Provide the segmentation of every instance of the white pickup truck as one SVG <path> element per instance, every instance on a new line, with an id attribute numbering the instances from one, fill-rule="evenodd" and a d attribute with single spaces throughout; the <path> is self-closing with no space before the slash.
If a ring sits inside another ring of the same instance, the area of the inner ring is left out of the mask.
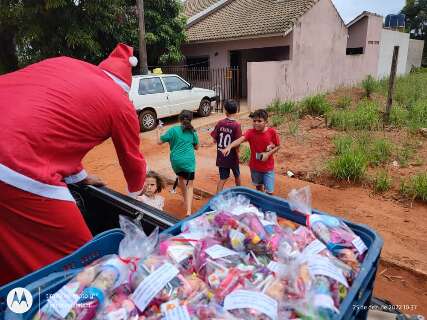
<path id="1" fill-rule="evenodd" d="M 142 132 L 143 131 L 148 131 L 155 128 L 159 119 L 179 114 L 183 109 L 195 111 L 201 116 L 209 116 L 212 110 L 212 102 L 219 100 L 215 91 L 201 88 L 196 88 L 179 76 L 172 74 L 151 74 L 149 75 L 143 75 L 133 76 L 131 88 L 129 95 L 130 100 L 132 101 L 137 111 Z"/>

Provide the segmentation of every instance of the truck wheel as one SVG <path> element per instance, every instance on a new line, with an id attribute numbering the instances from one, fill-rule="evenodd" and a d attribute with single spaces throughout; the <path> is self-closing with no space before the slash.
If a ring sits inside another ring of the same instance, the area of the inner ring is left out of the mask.
<path id="1" fill-rule="evenodd" d="M 154 111 L 150 110 L 143 110 L 139 115 L 139 119 L 140 127 L 141 131 L 148 131 L 152 130 L 156 127 L 157 121 L 156 113 Z"/>
<path id="2" fill-rule="evenodd" d="M 203 117 L 209 116 L 212 110 L 211 105 L 211 104 L 210 100 L 206 99 L 202 99 L 198 110 L 198 115 L 202 116 Z"/>

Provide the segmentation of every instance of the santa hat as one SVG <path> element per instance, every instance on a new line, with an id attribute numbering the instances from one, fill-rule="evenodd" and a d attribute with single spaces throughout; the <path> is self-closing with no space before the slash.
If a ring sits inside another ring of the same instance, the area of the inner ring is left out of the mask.
<path id="1" fill-rule="evenodd" d="M 136 66 L 138 62 L 137 58 L 133 54 L 133 48 L 122 43 L 119 43 L 109 56 L 99 64 L 99 67 L 105 71 L 112 77 L 112 79 L 128 92 L 131 85 L 132 79 L 132 67 Z"/>

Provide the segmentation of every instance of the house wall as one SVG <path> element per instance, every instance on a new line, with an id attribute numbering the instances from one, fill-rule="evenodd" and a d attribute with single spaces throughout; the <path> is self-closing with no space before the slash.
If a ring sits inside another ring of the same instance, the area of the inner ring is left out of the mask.
<path id="1" fill-rule="evenodd" d="M 349 34 L 347 45 L 348 48 L 365 47 L 366 43 L 367 34 L 369 19 L 368 17 L 365 17 L 356 23 L 355 23 L 348 28 L 348 36 Z"/>
<path id="2" fill-rule="evenodd" d="M 346 55 L 347 39 L 348 31 L 330 0 L 321 0 L 296 23 L 293 33 L 292 57 L 290 61 L 276 62 L 256 62 L 248 63 L 248 105 L 253 109 L 266 106 L 274 99 L 278 98 L 284 100 L 297 100 L 311 94 L 328 91 L 342 85 L 347 85 L 359 82 L 369 74 L 375 76 L 378 68 L 379 42 L 381 38 L 382 17 L 370 15 L 366 18 L 367 22 L 363 19 L 355 24 L 357 30 L 357 23 L 367 24 L 367 35 L 364 41 L 365 53 L 360 55 Z M 271 77 L 268 72 L 273 72 Z"/>
<path id="3" fill-rule="evenodd" d="M 230 51 L 246 49 L 270 47 L 283 46 L 292 46 L 292 35 L 288 35 L 284 37 L 280 36 L 264 38 L 250 39 L 217 42 L 198 44 L 188 44 L 182 47 L 182 51 L 185 56 L 209 56 L 210 60 L 210 67 L 215 68 L 222 68 L 230 65 L 229 56 Z"/>
<path id="4" fill-rule="evenodd" d="M 407 61 L 406 68 L 406 73 L 410 72 L 412 67 L 420 67 L 421 65 L 424 45 L 425 45 L 423 40 L 418 40 L 410 39 L 409 41 L 409 45 Z"/>
<path id="5" fill-rule="evenodd" d="M 400 46 L 399 50 L 397 70 L 397 74 L 401 75 L 406 73 L 407 65 L 407 61 L 409 45 L 409 34 L 385 29 L 382 29 L 378 70 L 377 76 L 380 78 L 388 77 L 390 73 L 394 48 L 394 46 Z"/>

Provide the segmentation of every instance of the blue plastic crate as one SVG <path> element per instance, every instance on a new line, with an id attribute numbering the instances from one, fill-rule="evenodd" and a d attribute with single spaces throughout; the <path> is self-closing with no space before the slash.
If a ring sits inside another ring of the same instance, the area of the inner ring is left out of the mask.
<path id="1" fill-rule="evenodd" d="M 18 315 L 8 314 L 8 319 L 31 319 L 34 314 L 38 311 L 39 293 L 44 297 L 49 293 L 53 293 L 60 289 L 66 282 L 70 280 L 70 273 L 66 273 L 67 270 L 75 270 L 81 268 L 106 255 L 117 253 L 120 242 L 124 236 L 123 232 L 119 229 L 113 229 L 99 234 L 90 241 L 73 253 L 53 263 L 22 278 L 14 281 L 0 288 L 0 319 L 4 319 L 7 306 L 6 299 L 10 290 L 19 287 L 26 288 L 33 294 L 33 305 L 31 309 L 23 315 Z M 54 281 L 45 283 L 39 286 L 34 286 L 34 283 L 55 273 L 63 276 Z M 41 299 L 42 304 L 45 299 Z"/>
<path id="2" fill-rule="evenodd" d="M 373 288 L 379 261 L 381 251 L 383 244 L 383 240 L 376 232 L 365 225 L 358 224 L 342 219 L 364 242 L 368 248 L 361 270 L 349 291 L 347 296 L 340 306 L 340 315 L 335 319 L 346 320 L 350 319 L 359 320 L 367 319 L 368 308 L 373 292 Z M 288 202 L 281 198 L 270 196 L 260 192 L 243 187 L 236 187 L 224 191 L 219 194 L 224 194 L 243 195 L 250 199 L 251 203 L 264 211 L 272 211 L 276 212 L 278 216 L 288 219 L 301 225 L 306 225 L 306 218 L 302 215 L 291 211 Z M 180 234 L 182 225 L 188 221 L 207 212 L 212 210 L 210 206 L 212 200 L 220 195 L 217 195 L 195 214 L 187 218 L 176 225 L 163 232 L 175 235 Z M 320 214 L 327 214 L 322 212 L 313 209 L 313 213 Z"/>

